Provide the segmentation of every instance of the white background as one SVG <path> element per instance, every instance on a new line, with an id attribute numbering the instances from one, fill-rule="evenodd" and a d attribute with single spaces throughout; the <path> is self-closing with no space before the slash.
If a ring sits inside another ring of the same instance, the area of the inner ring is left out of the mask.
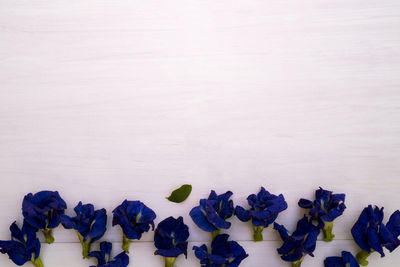
<path id="1" fill-rule="evenodd" d="M 124 199 L 141 200 L 158 213 L 157 222 L 170 215 L 183 215 L 191 231 L 189 247 L 209 241 L 209 234 L 198 230 L 187 213 L 214 188 L 219 194 L 232 189 L 235 203 L 245 205 L 247 195 L 257 192 L 261 184 L 274 194 L 283 193 L 290 207 L 276 220 L 292 230 L 304 211 L 297 207 L 299 197 L 311 198 L 319 186 L 347 195 L 347 210 L 335 223 L 336 240 L 329 244 L 319 240 L 314 258 L 306 257 L 304 267 L 321 266 L 325 257 L 339 255 L 343 248 L 357 253 L 357 247 L 351 239 L 350 229 L 364 206 L 374 204 L 385 207 L 386 218 L 400 206 L 400 2 L 396 0 L 222 1 L 210 0 L 170 1 L 139 1 L 117 0 L 69 1 L 0 0 L 0 239 L 9 239 L 9 225 L 15 220 L 22 222 L 20 210 L 22 198 L 27 193 L 45 189 L 58 190 L 69 206 L 68 215 L 79 200 L 107 208 L 111 224 L 110 211 Z M 275 250 L 281 245 L 278 235 L 271 228 L 264 232 L 265 242 L 253 244 L 250 226 L 232 218 L 231 238 L 241 243 L 250 255 L 241 267 L 290 266 L 281 260 Z M 60 229 L 55 232 L 56 244 L 42 246 L 42 256 L 45 266 L 88 266 L 96 262 L 82 260 L 75 232 Z M 131 266 L 163 266 L 161 257 L 153 255 L 152 232 L 131 246 Z M 194 192 L 183 204 L 169 203 L 164 197 L 183 183 L 192 183 Z M 399 266 L 400 254 L 400 249 L 381 259 L 376 254 L 371 257 L 370 266 Z M 103 239 L 115 242 L 115 253 L 120 251 L 120 228 L 111 226 Z M 199 266 L 190 248 L 188 261 L 180 257 L 179 266 Z M 5 255 L 0 255 L 0 266 L 14 266 Z"/>

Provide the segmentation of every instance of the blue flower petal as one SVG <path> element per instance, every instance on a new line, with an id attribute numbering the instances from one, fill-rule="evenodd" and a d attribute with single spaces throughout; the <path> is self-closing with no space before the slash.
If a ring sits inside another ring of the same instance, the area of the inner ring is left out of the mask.
<path id="1" fill-rule="evenodd" d="M 201 206 L 197 206 L 192 209 L 189 214 L 194 222 L 195 222 L 197 226 L 203 230 L 208 232 L 212 232 L 218 230 L 218 228 L 217 228 L 207 220 L 206 213 Z"/>

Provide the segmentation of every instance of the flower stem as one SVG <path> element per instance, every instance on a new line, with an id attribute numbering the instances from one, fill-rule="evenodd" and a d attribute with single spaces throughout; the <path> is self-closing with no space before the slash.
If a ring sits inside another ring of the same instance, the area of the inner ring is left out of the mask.
<path id="1" fill-rule="evenodd" d="M 335 236 L 332 232 L 333 226 L 333 222 L 325 222 L 324 224 L 324 228 L 322 229 L 324 237 L 324 239 L 322 239 L 326 242 L 329 242 L 333 240 Z"/>
<path id="2" fill-rule="evenodd" d="M 36 266 L 37 267 L 44 267 L 44 266 L 39 256 L 38 258 L 34 259 L 31 260 L 32 264 Z"/>
<path id="3" fill-rule="evenodd" d="M 49 244 L 50 244 L 54 242 L 54 238 L 52 233 L 52 229 L 46 228 L 47 229 L 43 229 L 42 231 L 44 235 L 45 239 L 45 242 Z"/>
<path id="4" fill-rule="evenodd" d="M 124 233 L 123 235 L 123 239 L 122 248 L 126 253 L 129 253 L 129 249 L 131 240 L 126 237 Z"/>
<path id="5" fill-rule="evenodd" d="M 90 238 L 85 241 L 84 240 L 83 236 L 77 231 L 77 234 L 80 242 L 82 246 L 82 256 L 85 260 L 85 258 L 91 258 L 87 255 L 90 253 L 91 242 L 91 240 Z"/>
<path id="6" fill-rule="evenodd" d="M 254 233 L 253 238 L 255 242 L 263 241 L 262 230 L 263 232 L 264 227 L 262 226 L 253 226 Z"/>
<path id="7" fill-rule="evenodd" d="M 173 267 L 176 259 L 175 257 L 165 257 L 165 267 Z"/>
<path id="8" fill-rule="evenodd" d="M 357 261 L 360 265 L 364 266 L 366 266 L 370 263 L 367 260 L 368 257 L 370 256 L 372 252 L 366 252 L 368 251 L 361 250 L 361 251 L 357 253 L 356 258 Z"/>
<path id="9" fill-rule="evenodd" d="M 220 234 L 220 229 L 217 230 L 212 232 L 211 231 L 212 239 L 213 241 L 214 239 L 214 238 Z"/>
<path id="10" fill-rule="evenodd" d="M 292 263 L 292 267 L 300 267 L 302 262 L 304 258 L 304 255 L 300 260 L 293 262 Z"/>

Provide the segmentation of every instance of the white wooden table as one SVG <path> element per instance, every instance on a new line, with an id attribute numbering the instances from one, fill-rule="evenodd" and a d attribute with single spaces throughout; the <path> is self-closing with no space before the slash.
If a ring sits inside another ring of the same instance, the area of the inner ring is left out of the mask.
<path id="1" fill-rule="evenodd" d="M 322 266 L 324 257 L 338 255 L 343 248 L 356 253 L 357 247 L 351 239 L 350 229 L 363 207 L 369 204 L 384 205 L 387 217 L 400 206 L 400 4 L 399 0 L 219 1 L 212 0 L 164 1 L 0 0 L 0 240 L 9 238 L 9 225 L 15 220 L 22 222 L 20 207 L 24 194 L 45 189 L 58 190 L 69 204 L 69 215 L 79 200 L 107 208 L 111 225 L 111 210 L 124 199 L 140 199 L 157 212 L 157 222 L 170 215 L 183 215 L 191 230 L 189 247 L 206 242 L 210 235 L 198 229 L 187 216 L 191 208 L 213 188 L 219 193 L 232 189 L 235 203 L 244 205 L 247 195 L 258 191 L 261 184 L 273 193 L 284 193 L 290 207 L 276 220 L 292 229 L 304 211 L 297 207 L 299 197 L 311 198 L 319 186 L 347 195 L 347 210 L 335 223 L 336 240 L 329 244 L 318 241 L 315 258 L 306 257 L 304 267 Z M 250 226 L 232 218 L 231 238 L 241 243 L 250 255 L 241 267 L 286 266 L 275 251 L 282 244 L 273 229 L 265 231 L 263 243 L 252 243 Z M 82 260 L 75 233 L 60 228 L 55 232 L 56 243 L 42 248 L 44 266 L 88 266 L 95 262 Z M 153 255 L 152 232 L 132 245 L 130 266 L 162 266 L 162 258 Z M 182 204 L 173 204 L 164 199 L 170 191 L 184 183 L 193 183 L 192 196 Z M 382 259 L 377 255 L 370 257 L 370 266 L 393 267 L 400 264 L 400 249 Z M 115 251 L 119 252 L 120 228 L 110 226 L 104 240 L 115 241 Z M 190 248 L 188 260 L 179 259 L 178 266 L 199 266 Z M 0 255 L 0 266 L 14 266 L 5 255 Z"/>

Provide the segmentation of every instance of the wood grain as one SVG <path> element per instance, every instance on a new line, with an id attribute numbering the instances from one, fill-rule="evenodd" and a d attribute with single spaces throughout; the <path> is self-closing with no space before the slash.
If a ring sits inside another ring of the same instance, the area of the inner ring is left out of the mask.
<path id="1" fill-rule="evenodd" d="M 157 222 L 170 215 L 183 215 L 191 230 L 190 242 L 206 242 L 209 236 L 194 225 L 188 216 L 190 209 L 213 188 L 220 193 L 232 189 L 235 203 L 245 205 L 247 195 L 257 192 L 261 184 L 273 193 L 283 193 L 290 207 L 277 219 L 291 230 L 304 212 L 296 206 L 300 197 L 311 198 L 319 186 L 347 195 L 347 211 L 335 224 L 336 241 L 331 244 L 319 243 L 315 259 L 308 259 L 306 266 L 321 266 L 324 256 L 339 254 L 344 247 L 356 252 L 349 231 L 363 207 L 369 204 L 384 206 L 387 217 L 400 206 L 400 122 L 400 2 L 392 0 L 237 1 L 122 1 L 0 0 L 0 239 L 9 238 L 8 225 L 15 220 L 21 222 L 20 206 L 24 194 L 44 189 L 58 190 L 67 201 L 70 213 L 79 200 L 106 208 L 110 217 L 112 209 L 124 199 L 140 199 L 157 212 Z M 241 241 L 251 255 L 242 266 L 285 266 L 274 251 L 279 244 L 277 235 L 270 229 L 263 234 L 266 241 L 259 245 L 250 242 L 251 228 L 234 218 L 231 231 L 232 239 Z M 66 256 L 62 266 L 83 266 L 75 236 L 60 228 L 54 246 L 43 248 L 49 266 L 61 266 L 57 259 Z M 162 266 L 157 257 L 153 257 L 152 234 L 147 234 L 139 244 L 131 266 Z M 170 203 L 164 199 L 174 189 L 184 183 L 193 184 L 193 194 L 182 204 Z M 400 252 L 396 251 L 382 259 L 375 257 L 370 261 L 377 266 L 395 266 L 400 260 Z M 110 227 L 104 238 L 118 243 L 121 230 Z M 181 265 L 199 266 L 191 253 L 188 262 Z M 5 255 L 0 260 L 1 266 L 12 266 Z"/>

